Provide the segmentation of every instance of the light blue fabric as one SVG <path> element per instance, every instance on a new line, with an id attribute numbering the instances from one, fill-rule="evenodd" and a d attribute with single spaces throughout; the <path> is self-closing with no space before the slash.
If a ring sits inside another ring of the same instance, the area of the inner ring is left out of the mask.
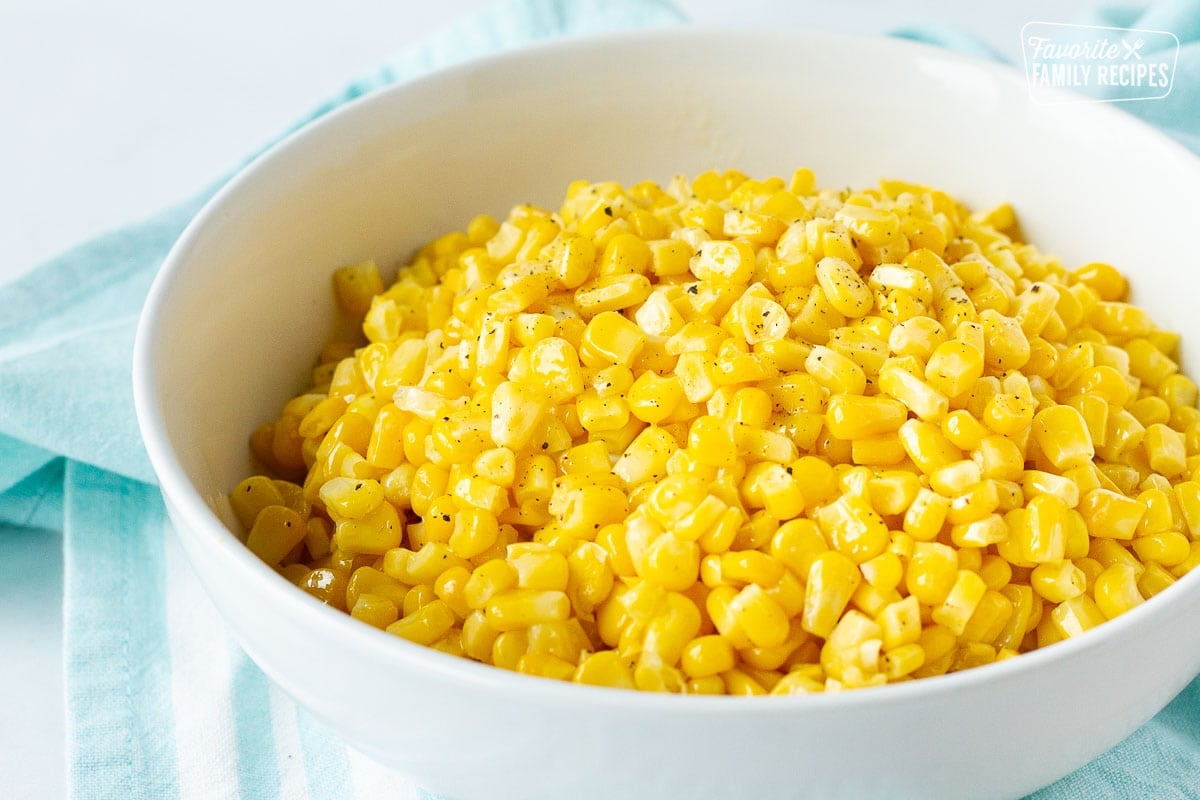
<path id="1" fill-rule="evenodd" d="M 220 181 L 193 199 L 64 254 L 0 291 L 0 524 L 65 530 L 65 604 L 68 752 L 73 797 L 154 798 L 179 796 L 177 758 L 190 743 L 175 740 L 169 687 L 172 669 L 164 628 L 163 511 L 134 421 L 128 377 L 134 325 L 148 286 L 171 243 Z M 680 15 L 665 3 L 639 0 L 510 0 L 467 18 L 396 57 L 308 116 L 301 124 L 371 90 L 464 59 L 550 37 L 615 28 L 676 22 Z M 1200 799 L 1200 680 L 1151 722 L 1104 756 L 1034 796 L 1039 800 L 1145 797 Z M 1087 22 L 1171 30 L 1183 41 L 1173 95 L 1163 100 L 1122 105 L 1200 153 L 1200 0 L 1176 0 L 1144 12 L 1097 12 Z M 270 736 L 265 678 L 240 654 L 232 674 L 238 793 L 245 798 L 278 796 L 279 748 Z M 301 715 L 298 727 L 309 795 L 320 800 L 345 796 L 350 769 L 345 750 L 315 722 Z M 905 30 L 898 35 L 994 57 L 994 52 L 960 33 L 925 28 Z"/>
<path id="2" fill-rule="evenodd" d="M 165 591 L 162 561 L 164 510 L 156 488 L 73 460 L 65 468 L 65 535 L 66 644 L 64 654 L 67 688 L 69 781 L 75 797 L 173 797 L 176 791 L 175 754 L 177 744 L 172 736 L 171 704 L 165 690 L 171 680 L 163 601 Z"/>
<path id="3" fill-rule="evenodd" d="M 1200 0 L 1171 0 L 1148 5 L 1143 12 L 1140 6 L 1114 6 L 1102 5 L 1073 22 L 1084 25 L 1130 28 L 1174 33 L 1180 42 L 1177 65 L 1170 94 L 1162 99 L 1119 103 L 1119 107 L 1158 127 L 1194 152 L 1200 153 Z M 988 45 L 975 37 L 956 29 L 943 29 L 930 26 L 917 26 L 894 31 L 896 36 L 946 47 L 970 54 L 1002 61 L 1006 60 Z"/>

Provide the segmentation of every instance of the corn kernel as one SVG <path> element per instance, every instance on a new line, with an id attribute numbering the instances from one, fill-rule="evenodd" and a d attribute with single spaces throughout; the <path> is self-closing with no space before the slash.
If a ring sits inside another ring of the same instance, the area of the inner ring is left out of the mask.
<path id="1" fill-rule="evenodd" d="M 882 366 L 879 375 L 879 388 L 882 393 L 889 395 L 902 403 L 922 420 L 928 421 L 939 420 L 947 413 L 949 404 L 947 397 L 936 388 L 890 360 Z"/>
<path id="2" fill-rule="evenodd" d="M 919 541 L 931 541 L 937 538 L 949 511 L 950 499 L 922 487 L 905 513 L 903 524 L 904 531 Z"/>
<path id="3" fill-rule="evenodd" d="M 372 260 L 345 266 L 335 270 L 333 278 L 334 288 L 338 303 L 342 310 L 353 316 L 363 317 L 369 309 L 372 299 L 383 291 L 383 284 L 378 267 Z"/>
<path id="4" fill-rule="evenodd" d="M 917 542 L 914 546 L 913 553 L 905 573 L 905 583 L 909 594 L 915 597 L 923 604 L 930 606 L 941 604 L 953 588 L 958 577 L 958 554 L 950 547 L 936 543 Z"/>
<path id="5" fill-rule="evenodd" d="M 819 346 L 814 347 L 805 364 L 807 372 L 820 383 L 834 393 L 849 395 L 861 395 L 866 388 L 866 377 L 861 367 L 848 357 L 826 347 Z"/>
<path id="6" fill-rule="evenodd" d="M 911 419 L 902 424 L 898 432 L 906 453 L 923 472 L 929 473 L 962 459 L 962 452 L 947 440 L 938 427 L 926 422 Z"/>
<path id="7" fill-rule="evenodd" d="M 857 439 L 895 432 L 907 418 L 907 410 L 903 403 L 891 398 L 881 396 L 869 397 L 858 395 L 835 394 L 830 397 L 826 414 L 827 426 L 833 435 L 842 439 Z"/>
<path id="8" fill-rule="evenodd" d="M 949 397 L 957 396 L 968 390 L 983 373 L 984 367 L 983 354 L 975 348 L 960 341 L 952 340 L 941 344 L 931 353 L 925 373 L 925 378 L 931 386 Z"/>
<path id="9" fill-rule="evenodd" d="M 455 622 L 455 615 L 446 603 L 440 600 L 434 600 L 386 627 L 387 632 L 418 644 L 431 645 L 447 633 Z"/>
<path id="10" fill-rule="evenodd" d="M 497 630 L 503 632 L 527 628 L 533 624 L 565 620 L 569 616 L 570 604 L 566 595 L 563 591 L 528 589 L 512 589 L 493 596 L 486 604 L 485 611 L 488 622 Z"/>
<path id="11" fill-rule="evenodd" d="M 1134 499 L 1106 489 L 1096 489 L 1085 495 L 1081 500 L 1079 509 L 1087 524 L 1090 534 L 1094 537 L 1108 537 L 1125 540 L 1132 539 L 1142 518 L 1146 512 L 1145 507 Z"/>
<path id="12" fill-rule="evenodd" d="M 1050 614 L 1050 621 L 1052 625 L 1062 637 L 1071 637 L 1076 636 L 1104 622 L 1106 618 L 1095 602 L 1085 594 L 1059 604 Z"/>
<path id="13" fill-rule="evenodd" d="M 1187 455 L 1183 435 L 1164 424 L 1151 424 L 1146 429 L 1143 443 L 1152 470 L 1169 478 L 1178 477 L 1186 471 L 1186 459 Z"/>
<path id="14" fill-rule="evenodd" d="M 1039 412 L 1033 419 L 1033 436 L 1042 451 L 1058 469 L 1065 470 L 1084 465 L 1095 457 L 1095 451 L 1087 424 L 1078 410 L 1071 406 L 1057 405 Z"/>
<path id="15" fill-rule="evenodd" d="M 1143 600 L 1137 585 L 1138 575 L 1134 569 L 1126 564 L 1117 563 L 1107 568 L 1096 578 L 1094 592 L 1096 605 L 1106 618 L 1112 619 L 1140 604 Z"/>
<path id="16" fill-rule="evenodd" d="M 861 575 L 852 561 L 845 556 L 833 551 L 827 551 L 814 557 L 807 574 L 805 601 L 802 619 L 803 630 L 815 635 L 826 637 L 830 634 L 861 580 Z"/>
<path id="17" fill-rule="evenodd" d="M 816 278 L 830 304 L 847 317 L 861 317 L 870 311 L 874 304 L 871 290 L 859 275 L 855 268 L 841 258 L 827 257 L 820 260 L 816 266 Z"/>
<path id="18" fill-rule="evenodd" d="M 376 508 L 358 519 L 345 519 L 337 522 L 335 533 L 336 547 L 350 553 L 380 555 L 399 545 L 404 532 L 404 527 L 394 506 L 386 502 L 381 502 Z"/>

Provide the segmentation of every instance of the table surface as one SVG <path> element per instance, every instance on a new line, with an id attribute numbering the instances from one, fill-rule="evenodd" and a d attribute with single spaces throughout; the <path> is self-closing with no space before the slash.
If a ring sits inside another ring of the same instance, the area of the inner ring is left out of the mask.
<path id="1" fill-rule="evenodd" d="M 458 16 L 489 4 L 481 0 L 444 0 L 438 3 L 398 3 L 391 0 L 350 0 L 335 4 L 309 0 L 217 0 L 185 6 L 138 0 L 111 0 L 101 5 L 78 0 L 5 0 L 0 6 L 0 97 L 4 97 L 6 116 L 0 134 L 0 283 L 91 236 L 146 216 L 198 190 L 320 102 L 400 48 Z M 0 529 L 0 720 L 21 722 L 0 725 L 0 784 L 11 797 L 50 798 L 65 795 L 62 659 L 62 534 Z M 845 4 L 779 3 L 772 0 L 677 0 L 676 5 L 694 21 L 708 24 L 794 26 L 874 36 L 907 25 L 954 25 L 972 33 L 1020 64 L 1019 30 L 1029 20 L 1070 21 L 1090 4 L 1081 0 L 1014 0 L 986 3 L 922 0 L 902 5 L 879 0 L 857 0 Z"/>

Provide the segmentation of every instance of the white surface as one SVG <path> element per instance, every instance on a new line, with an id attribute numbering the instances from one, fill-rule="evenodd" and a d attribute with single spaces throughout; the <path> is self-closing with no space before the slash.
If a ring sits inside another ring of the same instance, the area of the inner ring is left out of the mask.
<path id="1" fill-rule="evenodd" d="M 983 669 L 868 691 L 748 701 L 608 691 L 527 678 L 415 647 L 358 624 L 297 590 L 233 539 L 205 502 L 232 523 L 224 493 L 246 473 L 240 434 L 275 409 L 329 327 L 327 266 L 373 255 L 385 264 L 479 209 L 500 213 L 515 201 L 552 202 L 572 178 L 635 180 L 735 163 L 756 176 L 811 162 L 830 185 L 861 185 L 884 174 L 919 177 L 975 205 L 1011 199 L 1030 238 L 1074 265 L 1102 252 L 1151 287 L 1183 283 L 1182 291 L 1145 294 L 1141 301 L 1156 320 L 1192 339 L 1200 336 L 1191 298 L 1199 279 L 1178 274 L 1172 255 L 1187 249 L 1200 162 L 1110 106 L 1032 107 L 1023 80 L 1004 69 L 894 40 L 863 47 L 823 35 L 736 35 L 678 30 L 661 35 L 545 49 L 381 94 L 317 125 L 244 175 L 181 241 L 152 292 L 133 361 L 139 420 L 181 540 L 214 604 L 257 663 L 300 702 L 365 753 L 403 769 L 436 793 L 465 798 L 611 798 L 631 794 L 670 797 L 791 797 L 799 780 L 812 796 L 957 798 L 968 784 L 979 799 L 1019 797 L 1103 753 L 1155 713 L 1200 670 L 1200 628 L 1177 624 L 1200 613 L 1200 572 L 1088 635 Z M 1120 195 L 1074 194 L 1065 206 L 1059 187 L 1088 185 L 1102 167 Z M 882 137 L 853 110 L 860 102 L 881 120 L 905 120 Z M 557 75 L 607 75 L 584 96 Z M 1122 230 L 1094 226 L 1105 216 L 1124 221 Z M 472 752 L 471 771 L 446 753 Z M 1161 230 L 1150 243 L 1126 232 Z M 862 769 L 864 752 L 887 768 Z M 1137 673 L 1140 680 L 1113 683 L 1110 676 Z M 821 70 L 840 59 L 835 82 Z M 241 292 L 231 300 L 226 288 L 240 278 Z M 224 354 L 240 349 L 247 357 L 231 363 Z M 814 107 L 828 111 L 811 125 Z"/>
<path id="2" fill-rule="evenodd" d="M 309 0 L 217 0 L 190 7 L 137 0 L 112 0 L 100 6 L 80 0 L 6 0 L 0 4 L 0 97 L 4 98 L 4 121 L 0 131 L 0 280 L 8 279 L 75 243 L 148 214 L 199 189 L 383 57 L 463 12 L 486 5 L 482 0 L 444 0 L 438 3 L 399 3 L 388 0 L 350 0 L 336 5 Z M 6 533 L 0 575 L 0 719 L 21 719 L 22 725 L 0 725 L 0 783 L 11 796 L 41 798 L 63 793 L 61 676 L 61 556 L 56 538 L 11 537 Z M 1014 59 L 1018 56 L 1018 31 L 1027 19 L 1070 20 L 1086 3 L 1081 0 L 962 3 L 955 0 L 925 0 L 901 5 L 877 0 L 838 4 L 772 2 L 768 0 L 681 0 L 678 4 L 694 21 L 718 23 L 802 26 L 873 35 L 903 24 L 937 23 L 965 27 Z M 39 580 L 9 580 L 18 575 L 40 575 Z"/>

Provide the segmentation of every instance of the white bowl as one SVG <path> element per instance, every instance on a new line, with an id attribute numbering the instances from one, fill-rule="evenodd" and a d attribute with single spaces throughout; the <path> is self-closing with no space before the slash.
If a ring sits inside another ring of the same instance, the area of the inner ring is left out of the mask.
<path id="1" fill-rule="evenodd" d="M 142 432 L 176 528 L 199 576 L 238 641 L 272 679 L 351 743 L 438 793 L 461 798 L 741 797 L 1015 797 L 1053 781 L 1110 748 L 1161 709 L 1200 669 L 1200 574 L 1190 574 L 1160 596 L 1086 636 L 985 668 L 883 688 L 822 696 L 745 698 L 667 696 L 589 688 L 516 675 L 409 644 L 324 607 L 258 561 L 236 540 L 226 493 L 249 472 L 246 435 L 297 390 L 334 321 L 329 276 L 335 266 L 371 257 L 386 265 L 482 210 L 501 215 L 516 202 L 556 203 L 571 179 L 633 181 L 732 166 L 759 177 L 813 166 L 822 185 L 864 185 L 886 175 L 931 183 L 978 206 L 1013 201 L 1029 239 L 1071 263 L 1107 259 L 1131 274 L 1135 299 L 1191 343 L 1200 339 L 1195 272 L 1182 267 L 1194 249 L 1200 162 L 1164 137 L 1108 106 L 1032 106 L 1021 77 L 1008 69 L 911 43 L 784 31 L 723 31 L 681 28 L 554 43 L 465 65 L 374 94 L 320 120 L 270 151 L 224 188 L 195 219 L 164 264 L 144 311 L 135 357 L 135 391 Z"/>

